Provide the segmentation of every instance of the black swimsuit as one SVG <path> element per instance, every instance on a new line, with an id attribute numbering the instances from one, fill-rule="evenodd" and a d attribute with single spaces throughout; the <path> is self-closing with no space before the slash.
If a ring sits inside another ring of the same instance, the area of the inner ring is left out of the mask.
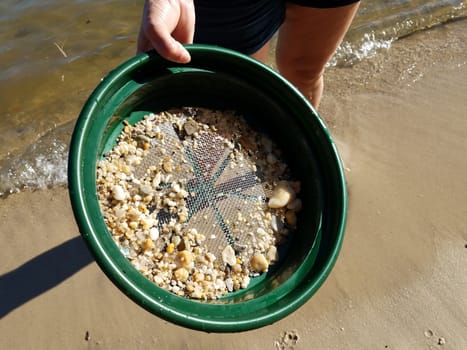
<path id="1" fill-rule="evenodd" d="M 252 54 L 257 51 L 269 41 L 283 23 L 285 16 L 286 2 L 308 7 L 325 8 L 339 7 L 358 2 L 358 0 L 333 0 L 329 1 L 321 0 L 293 0 L 289 1 L 279 0 L 195 0 L 196 21 L 194 42 L 221 46 L 236 50 L 246 54 Z"/>

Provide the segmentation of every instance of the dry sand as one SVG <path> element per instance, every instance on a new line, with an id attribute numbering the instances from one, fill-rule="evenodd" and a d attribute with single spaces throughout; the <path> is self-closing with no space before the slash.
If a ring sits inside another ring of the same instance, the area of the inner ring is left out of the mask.
<path id="1" fill-rule="evenodd" d="M 334 270 L 322 288 L 299 310 L 273 325 L 238 334 L 209 334 L 183 328 L 164 321 L 140 308 L 121 293 L 104 275 L 90 256 L 79 235 L 72 213 L 66 189 L 19 193 L 0 201 L 0 244 L 2 248 L 0 270 L 0 349 L 278 349 L 287 344 L 282 339 L 284 332 L 293 331 L 299 336 L 297 344 L 289 344 L 292 349 L 467 349 L 467 24 L 466 20 L 409 37 L 394 44 L 389 52 L 345 70 L 329 70 L 326 76 L 327 89 L 320 111 L 338 144 L 345 163 L 350 195 L 348 223 L 343 249 Z"/>

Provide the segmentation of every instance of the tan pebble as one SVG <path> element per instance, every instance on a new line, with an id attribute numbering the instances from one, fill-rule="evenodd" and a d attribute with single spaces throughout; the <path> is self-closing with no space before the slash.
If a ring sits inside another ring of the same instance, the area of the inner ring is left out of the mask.
<path id="1" fill-rule="evenodd" d="M 195 282 L 199 282 L 204 281 L 205 277 L 204 273 L 200 272 L 195 272 L 193 276 L 193 279 Z"/>
<path id="2" fill-rule="evenodd" d="M 265 236 L 267 234 L 265 230 L 263 229 L 265 228 L 259 227 L 256 232 L 257 234 L 257 235 L 261 236 Z"/>
<path id="3" fill-rule="evenodd" d="M 254 271 L 259 273 L 266 272 L 268 269 L 269 264 L 267 260 L 264 256 L 263 254 L 258 253 L 254 255 L 253 255 L 250 260 L 250 264 L 252 268 Z"/>
<path id="4" fill-rule="evenodd" d="M 112 189 L 112 198 L 118 201 L 122 201 L 126 198 L 127 194 L 123 187 L 119 185 L 115 185 Z"/>
<path id="5" fill-rule="evenodd" d="M 179 219 L 180 223 L 185 223 L 187 220 L 187 216 L 184 214 L 179 214 Z"/>
<path id="6" fill-rule="evenodd" d="M 180 184 L 179 184 L 175 182 L 174 181 L 171 185 L 171 190 L 175 192 L 176 193 L 180 192 L 181 190 Z"/>
<path id="7" fill-rule="evenodd" d="M 175 244 L 173 245 L 177 247 L 180 243 L 182 241 L 181 237 L 176 235 L 177 236 L 172 236 L 172 243 Z"/>
<path id="8" fill-rule="evenodd" d="M 168 157 L 166 157 L 163 162 L 162 166 L 165 172 L 169 173 L 173 171 L 173 165 L 172 160 Z"/>
<path id="9" fill-rule="evenodd" d="M 125 215 L 125 209 L 120 207 L 115 207 L 114 209 L 114 213 L 117 219 L 118 218 L 123 218 Z"/>
<path id="10" fill-rule="evenodd" d="M 232 265 L 232 271 L 235 273 L 240 273 L 242 270 L 242 268 L 240 264 L 236 264 Z"/>
<path id="11" fill-rule="evenodd" d="M 183 250 L 183 251 L 178 252 L 176 257 L 175 262 L 178 266 L 185 267 L 191 267 L 191 266 L 193 263 L 193 256 L 191 252 L 187 250 Z"/>
<path id="12" fill-rule="evenodd" d="M 203 294 L 204 294 L 201 290 L 197 289 L 195 289 L 190 295 L 191 298 L 196 299 L 201 299 L 203 298 Z"/>
<path id="13" fill-rule="evenodd" d="M 229 245 L 227 245 L 222 252 L 222 258 L 224 263 L 229 265 L 232 266 L 236 264 L 236 258 L 234 249 Z"/>
<path id="14" fill-rule="evenodd" d="M 189 274 L 188 270 L 183 267 L 179 268 L 180 269 L 175 270 L 174 275 L 176 279 L 183 282 L 187 280 L 189 276 Z"/>
<path id="15" fill-rule="evenodd" d="M 226 284 L 224 280 L 220 278 L 219 278 L 214 281 L 214 285 L 217 290 L 221 291 L 226 289 Z"/>
<path id="16" fill-rule="evenodd" d="M 271 263 L 277 261 L 278 257 L 278 253 L 277 248 L 276 246 L 270 246 L 266 254 L 266 258 L 269 263 Z"/>
<path id="17" fill-rule="evenodd" d="M 186 286 L 185 288 L 186 292 L 191 293 L 195 290 L 195 285 L 194 287 L 193 283 L 187 282 Z"/>
<path id="18" fill-rule="evenodd" d="M 185 198 L 189 196 L 187 195 L 189 195 L 187 191 L 183 189 L 181 189 L 180 192 L 177 193 L 178 197 L 181 198 Z"/>
<path id="19" fill-rule="evenodd" d="M 170 207 L 176 207 L 177 205 L 177 203 L 176 202 L 169 199 L 170 198 L 165 198 L 164 203 L 166 205 Z"/>
<path id="20" fill-rule="evenodd" d="M 174 243 L 171 243 L 167 245 L 166 252 L 170 254 L 171 253 L 174 251 L 175 247 Z"/>
<path id="21" fill-rule="evenodd" d="M 205 258 L 205 256 L 198 255 L 197 257 L 196 255 L 196 262 L 202 265 L 206 265 L 210 262 Z"/>
<path id="22" fill-rule="evenodd" d="M 296 198 L 290 202 L 287 206 L 287 209 L 292 210 L 296 212 L 299 212 L 302 208 L 302 201 L 298 198 Z"/>
<path id="23" fill-rule="evenodd" d="M 134 236 L 134 231 L 130 229 L 126 229 L 124 232 L 126 238 L 127 237 L 128 239 L 132 239 Z"/>
<path id="24" fill-rule="evenodd" d="M 141 214 L 137 209 L 133 208 L 129 208 L 127 213 L 127 217 L 129 220 L 134 221 L 138 220 Z"/>
<path id="25" fill-rule="evenodd" d="M 198 126 L 197 124 L 194 120 L 190 119 L 184 123 L 183 128 L 185 132 L 188 136 L 190 136 L 194 134 L 198 131 Z"/>
<path id="26" fill-rule="evenodd" d="M 141 185 L 139 189 L 140 189 L 141 193 L 145 195 L 150 195 L 152 193 L 152 189 L 151 186 L 143 184 L 144 185 Z"/>
<path id="27" fill-rule="evenodd" d="M 139 204 L 141 205 L 138 205 L 138 210 L 142 213 L 146 213 L 148 212 L 148 208 L 143 204 Z"/>
<path id="28" fill-rule="evenodd" d="M 153 241 L 151 239 L 147 239 L 143 241 L 141 245 L 142 249 L 146 251 L 146 250 L 151 249 L 154 247 Z"/>
<path id="29" fill-rule="evenodd" d="M 285 214 L 285 218 L 288 224 L 292 226 L 295 226 L 297 222 L 297 217 L 295 211 L 291 210 L 288 210 Z"/>
<path id="30" fill-rule="evenodd" d="M 291 187 L 287 182 L 283 181 L 281 181 L 275 188 L 271 197 L 269 200 L 268 205 L 271 208 L 282 208 L 286 206 L 294 197 L 295 193 Z"/>
<path id="31" fill-rule="evenodd" d="M 216 260 L 216 256 L 212 253 L 210 252 L 206 252 L 205 257 L 208 262 L 214 262 Z"/>

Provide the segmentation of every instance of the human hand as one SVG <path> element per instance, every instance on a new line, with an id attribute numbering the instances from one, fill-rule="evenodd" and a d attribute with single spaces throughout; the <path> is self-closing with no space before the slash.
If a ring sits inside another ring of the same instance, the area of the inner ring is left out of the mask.
<path id="1" fill-rule="evenodd" d="M 137 54 L 154 48 L 161 56 L 171 61 L 181 63 L 185 63 L 189 62 L 191 58 L 188 52 L 182 44 L 193 43 L 195 19 L 195 13 L 193 0 L 146 0 L 144 6 L 142 20 L 138 37 L 137 50 Z"/>

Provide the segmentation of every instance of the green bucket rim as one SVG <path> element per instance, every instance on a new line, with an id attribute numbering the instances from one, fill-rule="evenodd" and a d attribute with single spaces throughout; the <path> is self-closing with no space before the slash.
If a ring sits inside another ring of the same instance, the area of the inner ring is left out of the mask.
<path id="1" fill-rule="evenodd" d="M 225 48 L 207 45 L 194 44 L 186 46 L 192 57 L 190 64 L 179 64 L 167 61 L 153 52 L 140 54 L 123 63 L 108 74 L 95 89 L 86 102 L 77 120 L 70 144 L 68 167 L 69 193 L 73 211 L 81 234 L 99 266 L 114 284 L 135 302 L 150 312 L 164 319 L 179 325 L 194 329 L 212 332 L 233 332 L 249 330 L 271 324 L 290 314 L 304 304 L 320 287 L 328 277 L 336 261 L 342 245 L 347 215 L 347 194 L 345 177 L 341 161 L 336 147 L 325 124 L 307 99 L 291 84 L 273 69 L 245 55 Z M 335 172 L 335 200 L 338 204 L 337 217 L 333 217 L 333 235 L 329 239 L 320 229 L 315 242 L 315 253 L 305 258 L 303 266 L 293 273 L 290 278 L 275 290 L 261 297 L 237 303 L 204 303 L 182 298 L 160 288 L 136 271 L 119 251 L 102 222 L 96 222 L 94 212 L 98 208 L 95 180 L 95 167 L 98 154 L 98 138 L 104 131 L 106 123 L 111 116 L 96 124 L 95 120 L 105 96 L 113 91 L 125 81 L 131 73 L 149 65 L 170 68 L 175 73 L 199 68 L 221 70 L 225 63 L 243 67 L 243 79 L 248 79 L 251 72 L 264 77 L 264 90 L 271 83 L 288 92 L 306 113 L 299 121 L 306 132 L 310 116 L 320 137 L 324 139 L 330 156 L 329 162 Z M 219 64 L 213 63 L 212 55 L 219 58 Z M 318 254 L 319 264 L 315 263 Z"/>

